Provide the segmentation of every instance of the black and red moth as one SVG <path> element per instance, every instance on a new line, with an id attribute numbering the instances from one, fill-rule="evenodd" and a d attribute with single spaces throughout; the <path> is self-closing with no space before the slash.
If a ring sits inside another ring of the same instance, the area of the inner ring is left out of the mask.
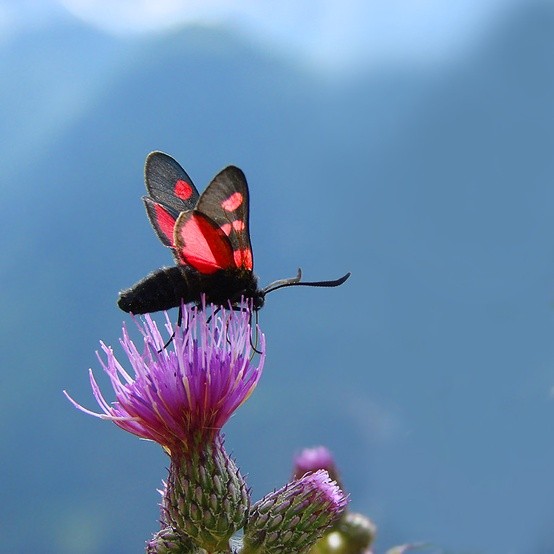
<path id="1" fill-rule="evenodd" d="M 128 289 L 120 292 L 118 304 L 122 311 L 141 314 L 178 307 L 183 303 L 201 304 L 203 294 L 207 303 L 228 307 L 237 305 L 242 298 L 251 299 L 255 310 L 262 308 L 267 293 L 282 287 L 298 285 L 328 287 L 339 286 L 347 280 L 350 272 L 335 281 L 301 282 L 301 272 L 295 277 L 274 282 L 264 289 L 260 289 L 253 271 L 253 258 L 249 232 L 249 191 L 244 173 L 237 167 L 229 166 L 216 175 L 201 196 L 185 171 L 171 156 L 160 152 L 152 152 L 147 157 L 145 165 L 145 179 L 148 195 L 143 198 L 150 221 L 162 243 L 171 249 L 177 265 L 156 270 Z"/>

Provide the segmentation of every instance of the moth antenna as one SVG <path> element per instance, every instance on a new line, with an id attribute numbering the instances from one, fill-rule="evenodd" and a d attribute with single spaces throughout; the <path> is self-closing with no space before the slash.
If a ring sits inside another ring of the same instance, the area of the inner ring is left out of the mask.
<path id="1" fill-rule="evenodd" d="M 299 267 L 297 276 L 293 278 L 279 280 L 274 282 L 269 285 L 262 291 L 264 296 L 268 293 L 281 288 L 293 286 L 330 287 L 336 287 L 341 285 L 350 277 L 351 273 L 349 272 L 340 278 L 335 280 L 331 280 L 312 282 L 301 282 L 301 271 Z"/>
<path id="2" fill-rule="evenodd" d="M 291 278 L 287 278 L 278 280 L 270 284 L 262 291 L 264 295 L 273 290 L 286 286 L 290 286 L 301 281 L 302 273 L 301 268 L 299 268 L 296 276 Z"/>

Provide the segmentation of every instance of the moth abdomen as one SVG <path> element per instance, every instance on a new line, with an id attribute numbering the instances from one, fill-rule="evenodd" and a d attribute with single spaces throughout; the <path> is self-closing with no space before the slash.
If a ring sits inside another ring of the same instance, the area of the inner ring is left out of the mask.
<path id="1" fill-rule="evenodd" d="M 180 266 L 161 268 L 151 273 L 130 288 L 120 292 L 117 305 L 125 312 L 136 314 L 142 314 L 171 309 L 180 305 L 182 301 L 186 303 L 196 300 L 197 296 L 196 286 L 187 279 L 186 271 Z"/>

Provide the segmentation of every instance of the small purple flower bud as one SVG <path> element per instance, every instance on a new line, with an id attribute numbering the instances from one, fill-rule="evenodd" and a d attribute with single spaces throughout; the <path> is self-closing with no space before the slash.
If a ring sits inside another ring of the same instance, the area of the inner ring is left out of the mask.
<path id="1" fill-rule="evenodd" d="M 336 483 L 329 478 L 329 474 L 324 470 L 320 470 L 288 483 L 282 488 L 267 495 L 252 506 L 244 532 L 244 541 L 243 554 L 265 553 L 263 554 L 300 553 L 307 552 L 328 527 L 334 523 L 346 507 L 347 499 Z"/>
<path id="2" fill-rule="evenodd" d="M 303 449 L 294 459 L 294 469 L 293 476 L 296 480 L 301 477 L 306 473 L 316 471 L 320 469 L 324 469 L 328 472 L 331 479 L 335 481 L 340 485 L 339 475 L 331 452 L 324 446 Z"/>
<path id="3" fill-rule="evenodd" d="M 95 413 L 79 405 L 64 392 L 74 406 L 88 414 L 111 421 L 120 427 L 140 437 L 155 441 L 170 450 L 190 451 L 214 440 L 224 424 L 253 391 L 261 375 L 265 357 L 265 339 L 262 333 L 257 350 L 261 352 L 258 365 L 252 364 L 251 329 L 251 304 L 242 302 L 238 311 L 225 309 L 213 310 L 210 317 L 207 310 L 183 305 L 183 321 L 181 326 L 172 325 L 166 312 L 168 337 L 175 333 L 173 340 L 167 348 L 156 324 L 148 314 L 137 324 L 144 338 L 144 347 L 141 354 L 124 327 L 120 342 L 135 375 L 130 375 L 117 360 L 111 348 L 101 343 L 105 358 L 98 357 L 114 388 L 116 399 L 111 405 L 106 401 L 90 370 L 91 387 L 102 413 Z"/>

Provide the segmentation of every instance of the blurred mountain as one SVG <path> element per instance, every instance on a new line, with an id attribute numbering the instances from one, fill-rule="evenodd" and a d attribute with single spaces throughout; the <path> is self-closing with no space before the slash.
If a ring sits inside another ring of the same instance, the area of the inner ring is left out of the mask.
<path id="1" fill-rule="evenodd" d="M 262 386 L 228 426 L 227 437 L 257 496 L 287 479 L 290 454 L 297 448 L 322 441 L 336 451 L 355 509 L 371 514 L 380 527 L 380 546 L 422 538 L 454 549 L 494 553 L 530 553 L 554 517 L 552 508 L 554 447 L 549 435 L 552 332 L 554 129 L 554 5 L 532 2 L 506 18 L 463 55 L 442 67 L 369 69 L 342 81 L 282 59 L 233 32 L 219 28 L 187 28 L 155 38 L 115 39 L 68 22 L 1 43 L 0 123 L 3 215 L 1 221 L 4 377 L 1 436 L 4 450 L 0 496 L 11 499 L 0 512 L 5 552 L 136 552 L 156 525 L 156 490 L 166 462 L 157 450 L 73 411 L 60 394 L 67 387 L 77 400 L 91 407 L 85 369 L 98 367 L 93 351 L 99 337 L 114 345 L 123 316 L 115 307 L 117 291 L 171 260 L 150 229 L 139 197 L 143 194 L 142 165 L 147 152 L 159 149 L 174 155 L 188 170 L 201 191 L 220 168 L 232 162 L 245 170 L 252 190 L 251 227 L 257 267 L 262 283 L 294 274 L 299 264 L 309 279 L 334 278 L 352 269 L 352 280 L 338 291 L 283 291 L 270 298 L 261 319 L 271 347 Z"/>

